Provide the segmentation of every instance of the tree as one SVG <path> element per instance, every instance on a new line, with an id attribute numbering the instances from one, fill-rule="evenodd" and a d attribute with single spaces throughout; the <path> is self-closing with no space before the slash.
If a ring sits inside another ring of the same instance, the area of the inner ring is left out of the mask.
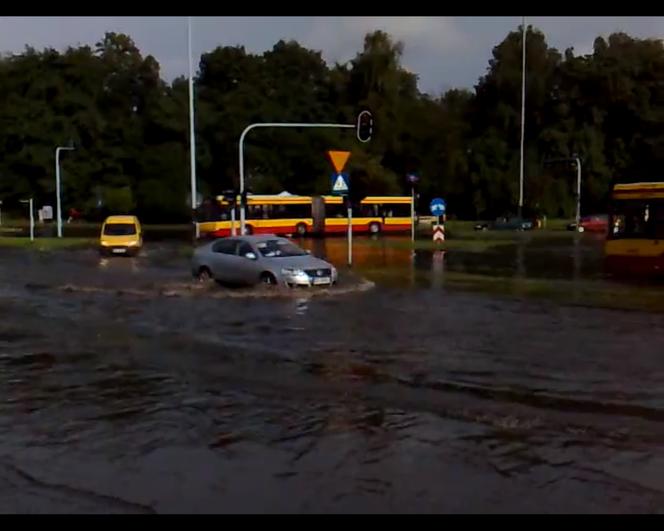
<path id="1" fill-rule="evenodd" d="M 371 108 L 377 125 L 371 142 L 359 145 L 352 130 L 255 129 L 246 138 L 245 155 L 247 184 L 254 193 L 329 193 L 331 168 L 325 154 L 328 149 L 350 150 L 351 185 L 361 194 L 408 194 L 407 173 L 418 173 L 421 205 L 436 195 L 447 198 L 449 214 L 464 218 L 492 217 L 514 212 L 518 196 L 522 33 L 517 28 L 493 49 L 487 70 L 473 90 L 453 89 L 439 95 L 421 94 L 417 87 L 417 77 L 401 65 L 404 46 L 382 30 L 366 34 L 363 47 L 349 63 L 327 65 L 320 54 L 293 41 L 280 41 L 263 54 L 251 54 L 242 47 L 219 47 L 201 56 L 195 84 L 198 189 L 208 197 L 238 185 L 238 139 L 246 126 L 256 121 L 353 123 L 360 108 Z M 62 52 L 27 48 L 20 54 L 0 57 L 0 196 L 8 204 L 32 195 L 39 205 L 55 203 L 54 147 L 73 141 L 77 150 L 62 157 L 63 208 L 82 208 L 87 216 L 101 216 L 100 201 L 110 210 L 132 211 L 147 221 L 183 221 L 189 218 L 188 82 L 183 76 L 168 84 L 161 79 L 159 63 L 151 56 L 143 56 L 129 35 L 106 33 L 95 46 L 71 47 Z M 592 54 L 576 55 L 571 47 L 560 54 L 537 28 L 527 28 L 525 172 L 525 205 L 552 216 L 573 214 L 576 171 L 564 165 L 552 167 L 544 163 L 551 158 L 581 156 L 583 165 L 582 210 L 588 212 L 605 210 L 612 180 L 660 179 L 664 155 L 664 48 L 660 40 L 636 39 L 622 33 L 596 38 Z"/>

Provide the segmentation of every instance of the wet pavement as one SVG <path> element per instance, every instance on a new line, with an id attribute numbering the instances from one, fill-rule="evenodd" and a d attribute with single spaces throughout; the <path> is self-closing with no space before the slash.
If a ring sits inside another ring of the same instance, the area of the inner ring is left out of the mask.
<path id="1" fill-rule="evenodd" d="M 0 255 L 0 421 L 0 512 L 661 512 L 664 507 L 664 314 L 563 305 L 550 300 L 463 292 L 432 281 L 449 271 L 601 281 L 601 246 L 590 237 L 547 250 L 543 242 L 477 253 L 449 252 L 442 261 L 424 250 L 412 260 L 409 250 L 358 242 L 355 273 L 368 275 L 375 287 L 314 298 L 299 290 L 285 297 L 255 297 L 241 290 L 224 297 L 218 290 L 191 287 L 186 248 L 173 244 L 154 244 L 139 258 L 102 260 L 91 250 L 39 253 L 3 249 Z M 318 254 L 343 264 L 344 240 L 306 243 Z M 387 282 L 373 272 L 402 270 Z"/>

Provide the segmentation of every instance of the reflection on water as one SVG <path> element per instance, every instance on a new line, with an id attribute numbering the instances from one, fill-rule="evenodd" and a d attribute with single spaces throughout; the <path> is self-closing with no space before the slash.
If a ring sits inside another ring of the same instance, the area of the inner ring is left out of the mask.
<path id="1" fill-rule="evenodd" d="M 526 278 L 527 274 L 525 266 L 525 242 L 518 242 L 516 246 L 516 268 L 515 277 L 521 279 Z"/>
<path id="2" fill-rule="evenodd" d="M 66 292 L 36 288 L 68 284 L 141 287 L 188 281 L 188 258 L 168 249 L 136 259 L 138 269 L 122 258 L 102 265 L 95 254 L 83 252 L 26 261 L 19 252 L 0 256 L 0 283 L 10 285 L 20 267 L 23 283 L 0 295 L 0 430 L 0 511 L 65 512 L 469 512 L 658 512 L 664 507 L 664 395 L 661 347 L 664 342 L 664 315 L 563 306 L 544 301 L 503 298 L 439 290 L 448 271 L 487 271 L 564 276 L 592 279 L 593 246 L 582 239 L 579 244 L 547 248 L 534 243 L 479 253 L 420 251 L 413 262 L 409 249 L 357 237 L 357 270 L 403 270 L 400 281 L 336 298 L 166 297 L 146 288 L 142 297 L 125 296 L 110 289 Z M 311 241 L 315 253 L 345 263 L 345 240 Z"/>
<path id="3" fill-rule="evenodd" d="M 393 242 L 406 243 L 411 241 L 403 238 L 390 238 L 353 236 L 353 266 L 360 268 L 391 267 L 409 266 L 412 262 L 413 251 L 405 245 L 395 246 Z M 329 261 L 341 268 L 347 264 L 347 242 L 345 238 L 338 237 L 336 238 L 314 239 L 305 239 L 297 241 L 303 247 L 312 251 L 314 255 Z"/>
<path id="4" fill-rule="evenodd" d="M 309 300 L 306 298 L 302 298 L 300 299 L 296 299 L 295 303 L 296 307 L 296 315 L 301 316 L 302 316 L 306 315 L 308 308 Z"/>
<path id="5" fill-rule="evenodd" d="M 664 487 L 656 471 L 664 458 L 664 407 L 660 346 L 664 340 L 664 322 L 660 316 L 554 306 L 451 294 L 442 299 L 437 291 L 392 289 L 343 299 L 272 300 L 198 299 L 125 299 L 99 295 L 69 296 L 70 313 L 60 312 L 58 297 L 42 290 L 19 302 L 1 301 L 7 312 L 0 327 L 0 371 L 6 384 L 0 388 L 0 426 L 4 430 L 0 468 L 0 508 L 82 512 L 263 511 L 652 511 L 662 508 Z M 446 267 L 441 252 L 435 258 L 436 267 Z"/>
<path id="6" fill-rule="evenodd" d="M 141 272 L 140 262 L 136 257 L 127 257 L 123 256 L 111 257 L 104 257 L 100 256 L 98 263 L 99 269 L 104 270 L 113 269 L 120 272 L 124 271 L 128 271 L 135 274 Z"/>
<path id="7" fill-rule="evenodd" d="M 580 279 L 582 267 L 582 258 L 580 246 L 580 239 L 577 235 L 574 239 L 573 248 L 573 258 L 574 268 L 573 278 L 576 282 Z"/>
<path id="8" fill-rule="evenodd" d="M 553 238 L 549 240 L 542 238 L 530 240 L 523 238 L 498 246 L 489 246 L 480 252 L 453 248 L 445 254 L 445 268 L 450 271 L 504 277 L 581 280 L 603 278 L 603 240 L 592 234 L 579 235 L 571 235 L 569 239 Z M 403 271 L 403 277 L 407 284 L 414 284 L 413 269 L 439 274 L 438 270 L 434 271 L 436 250 L 418 250 L 413 254 L 409 245 L 409 239 L 404 237 L 379 237 L 354 237 L 353 242 L 354 267 L 361 271 L 386 269 Z M 346 263 L 347 243 L 346 238 L 329 238 L 325 239 L 305 239 L 298 241 L 302 246 L 311 250 L 313 254 L 330 261 L 338 267 L 344 267 Z"/>
<path id="9" fill-rule="evenodd" d="M 437 289 L 441 287 L 443 283 L 445 263 L 445 259 L 446 251 L 442 250 L 438 250 L 433 253 L 432 260 L 432 264 L 431 287 Z"/>

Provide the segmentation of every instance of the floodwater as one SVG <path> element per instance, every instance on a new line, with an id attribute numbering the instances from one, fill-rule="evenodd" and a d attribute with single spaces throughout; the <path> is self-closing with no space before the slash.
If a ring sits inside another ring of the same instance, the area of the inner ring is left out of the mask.
<path id="1" fill-rule="evenodd" d="M 552 300 L 447 289 L 443 276 L 449 272 L 601 282 L 601 244 L 586 237 L 546 248 L 541 242 L 471 253 L 450 251 L 446 254 L 412 251 L 357 239 L 354 274 L 369 276 L 375 287 L 310 298 L 306 290 L 279 297 L 250 296 L 248 291 L 225 292 L 192 287 L 185 248 L 178 244 L 155 243 L 139 258 L 100 259 L 92 250 L 45 253 L 5 250 L 0 253 L 0 410 L 0 512 L 552 512 L 663 512 L 664 502 L 664 314 L 560 304 Z M 343 265 L 346 256 L 344 239 L 306 242 L 315 252 Z"/>

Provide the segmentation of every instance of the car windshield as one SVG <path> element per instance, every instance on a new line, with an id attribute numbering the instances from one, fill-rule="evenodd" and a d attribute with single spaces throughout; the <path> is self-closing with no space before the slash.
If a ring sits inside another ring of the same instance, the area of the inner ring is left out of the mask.
<path id="1" fill-rule="evenodd" d="M 307 254 L 306 252 L 296 245 L 286 240 L 269 240 L 257 243 L 256 246 L 263 257 L 283 257 L 302 256 Z"/>
<path id="2" fill-rule="evenodd" d="M 132 235 L 136 234 L 136 228 L 134 224 L 128 223 L 110 223 L 105 225 L 104 230 L 104 235 L 115 236 L 119 236 Z"/>

